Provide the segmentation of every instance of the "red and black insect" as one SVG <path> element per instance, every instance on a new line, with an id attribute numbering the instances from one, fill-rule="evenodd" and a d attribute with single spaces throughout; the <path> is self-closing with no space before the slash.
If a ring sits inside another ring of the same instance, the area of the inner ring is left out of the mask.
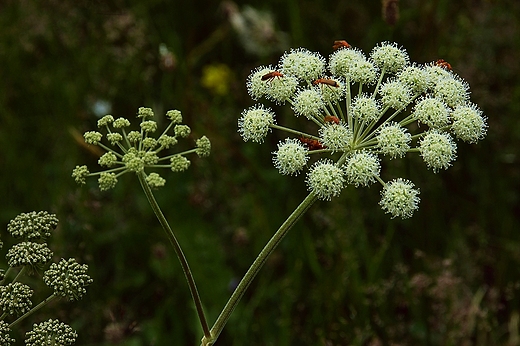
<path id="1" fill-rule="evenodd" d="M 315 85 L 321 84 L 328 85 L 334 87 L 339 87 L 339 84 L 335 81 L 331 79 L 324 78 L 320 78 L 313 81 L 312 84 Z"/>
<path id="2" fill-rule="evenodd" d="M 303 137 L 299 137 L 299 139 L 302 143 L 306 145 L 309 150 L 316 150 L 325 149 L 326 147 L 319 141 L 318 140 L 301 136 Z"/>
<path id="3" fill-rule="evenodd" d="M 350 48 L 351 46 L 347 41 L 343 40 L 337 40 L 335 41 L 334 42 L 333 49 L 336 50 L 343 48 Z"/>
<path id="4" fill-rule="evenodd" d="M 450 64 L 443 59 L 438 59 L 434 64 L 435 66 L 439 66 L 440 67 L 450 71 L 452 70 L 451 64 Z"/>
<path id="5" fill-rule="evenodd" d="M 279 78 L 283 77 L 283 74 L 277 71 L 272 71 L 262 76 L 261 79 L 263 81 L 271 81 L 275 78 L 277 77 Z"/>
<path id="6" fill-rule="evenodd" d="M 340 124 L 340 119 L 338 117 L 334 116 L 332 116 L 328 115 L 324 117 L 324 122 L 329 123 Z"/>

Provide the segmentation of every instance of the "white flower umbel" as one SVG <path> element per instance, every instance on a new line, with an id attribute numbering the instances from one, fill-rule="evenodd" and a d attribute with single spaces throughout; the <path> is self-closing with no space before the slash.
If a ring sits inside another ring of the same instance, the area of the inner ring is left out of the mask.
<path id="1" fill-rule="evenodd" d="M 255 68 L 247 80 L 248 92 L 254 100 L 264 98 L 277 104 L 289 103 L 295 115 L 314 124 L 315 130 L 309 125 L 296 130 L 274 122 L 275 116 L 272 110 L 260 105 L 245 110 L 239 120 L 239 132 L 246 141 L 263 142 L 271 129 L 283 131 L 290 136 L 278 145 L 278 150 L 273 153 L 273 163 L 282 175 L 294 175 L 308 169 L 307 185 L 321 199 L 328 200 L 338 195 L 346 182 L 355 186 L 367 186 L 377 181 L 382 183 L 385 197 L 380 206 L 393 216 L 410 217 L 419 204 L 411 182 L 400 179 L 385 183 L 381 176 L 381 160 L 403 158 L 410 154 L 420 155 L 428 167 L 435 173 L 452 165 L 456 157 L 456 144 L 454 138 L 473 144 L 485 136 L 487 127 L 485 118 L 477 107 L 469 102 L 469 85 L 451 70 L 451 65 L 443 60 L 423 65 L 411 62 L 407 51 L 396 43 L 384 42 L 375 46 L 368 57 L 360 50 L 346 43 L 336 43 L 327 63 L 320 54 L 301 48 L 291 50 L 282 56 L 278 65 Z M 410 200 L 396 202 L 399 191 L 406 191 Z M 306 166 L 313 156 L 319 156 L 311 167 Z M 96 142 L 99 137 L 92 133 L 91 141 Z M 104 162 L 110 164 L 113 158 L 107 157 Z"/>
<path id="2" fill-rule="evenodd" d="M 262 116 L 256 122 L 259 126 L 246 129 L 244 118 L 251 110 L 244 111 L 239 121 L 239 132 L 246 140 L 255 138 L 260 143 L 271 128 L 285 132 L 290 137 L 278 144 L 278 150 L 273 153 L 273 163 L 282 174 L 294 175 L 304 170 L 310 155 L 318 156 L 307 172 L 306 183 L 310 192 L 272 236 L 237 286 L 209 333 L 205 333 L 201 346 L 213 345 L 221 332 L 233 311 L 256 275 L 290 229 L 318 199 L 328 201 L 340 195 L 347 182 L 356 186 L 366 186 L 378 181 L 382 186 L 380 207 L 392 217 L 410 218 L 419 205 L 419 192 L 410 181 L 400 178 L 385 182 L 381 177 L 381 160 L 387 156 L 392 159 L 404 157 L 406 153 L 420 154 L 434 172 L 449 166 L 455 158 L 456 148 L 450 133 L 462 140 L 472 143 L 483 137 L 486 129 L 485 119 L 475 106 L 468 106 L 468 85 L 451 72 L 450 64 L 442 60 L 423 66 L 409 63 L 408 53 L 394 43 L 383 42 L 374 48 L 369 59 L 361 52 L 343 40 L 336 40 L 328 65 L 320 55 L 301 48 L 286 53 L 276 68 L 261 68 L 254 70 L 248 81 L 248 90 L 255 101 L 262 96 L 276 103 L 281 102 L 267 93 L 270 83 L 282 81 L 288 76 L 298 79 L 297 92 L 287 100 L 299 120 L 312 122 L 296 130 L 273 122 L 274 114 L 257 107 Z M 420 106 L 416 106 L 417 99 L 438 101 L 426 101 Z M 327 65 L 330 74 L 324 72 Z"/>

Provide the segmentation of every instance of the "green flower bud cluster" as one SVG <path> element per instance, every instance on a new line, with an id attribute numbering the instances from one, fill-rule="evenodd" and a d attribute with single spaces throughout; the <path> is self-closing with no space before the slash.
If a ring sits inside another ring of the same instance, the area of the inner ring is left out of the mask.
<path id="1" fill-rule="evenodd" d="M 433 172 L 450 167 L 456 157 L 457 141 L 475 143 L 484 138 L 487 130 L 486 119 L 479 108 L 469 101 L 469 85 L 451 70 L 451 66 L 443 60 L 425 64 L 411 63 L 407 52 L 395 43 L 383 42 L 374 47 L 368 56 L 356 48 L 339 47 L 329 57 L 328 62 L 320 54 L 301 48 L 284 53 L 277 65 L 261 66 L 253 70 L 247 79 L 246 86 L 251 97 L 256 101 L 263 97 L 279 105 L 289 103 L 296 117 L 302 116 L 316 125 L 315 133 L 289 128 L 276 123 L 276 112 L 260 103 L 243 111 L 238 121 L 239 132 L 244 140 L 262 143 L 272 129 L 284 131 L 290 136 L 278 144 L 278 150 L 273 153 L 273 163 L 281 174 L 296 175 L 308 168 L 306 181 L 309 189 L 321 199 L 328 200 L 338 195 L 346 185 L 365 186 L 378 182 L 382 185 L 380 206 L 393 217 L 409 218 L 418 207 L 419 192 L 410 181 L 400 178 L 385 182 L 381 177 L 381 160 L 402 158 L 410 154 L 418 154 Z M 311 161 L 310 155 L 321 156 Z"/>
<path id="2" fill-rule="evenodd" d="M 87 274 L 88 266 L 78 264 L 74 258 L 67 260 L 63 259 L 58 263 L 52 263 L 49 269 L 44 270 L 54 255 L 45 242 L 50 236 L 52 231 L 57 228 L 58 222 L 56 215 L 43 211 L 20 214 L 8 223 L 7 230 L 13 237 L 22 240 L 10 248 L 6 255 L 8 270 L 2 272 L 0 284 L 0 345 L 10 345 L 16 341 L 10 337 L 10 332 L 13 326 L 54 299 L 64 297 L 71 301 L 79 299 L 86 293 L 86 287 L 92 283 L 92 279 Z M 34 325 L 34 329 L 26 334 L 26 345 L 71 345 L 75 342 L 76 334 L 70 327 L 58 321 L 49 320 L 49 321 Z M 22 282 L 25 275 L 41 275 L 43 271 L 43 281 L 54 290 L 52 294 L 34 307 L 31 299 L 34 290 L 26 283 Z M 4 245 L 0 241 L 0 248 Z"/>
<path id="3" fill-rule="evenodd" d="M 96 145 L 107 151 L 98 160 L 99 165 L 107 169 L 99 172 L 91 173 L 86 165 L 78 166 L 73 170 L 72 176 L 78 184 L 86 184 L 86 178 L 90 176 L 98 176 L 98 185 L 101 190 L 108 190 L 114 188 L 120 176 L 129 172 L 146 175 L 146 182 L 153 188 L 164 186 L 166 180 L 157 173 L 145 173 L 147 169 L 162 168 L 168 168 L 175 172 L 185 171 L 191 163 L 185 156 L 193 152 L 200 157 L 205 157 L 209 155 L 211 148 L 211 143 L 207 137 L 203 136 L 196 141 L 196 148 L 173 154 L 160 156 L 164 151 L 177 144 L 179 138 L 187 138 L 192 130 L 186 125 L 182 125 L 182 116 L 179 110 L 171 110 L 166 113 L 166 117 L 170 122 L 164 131 L 155 137 L 153 137 L 159 127 L 154 119 L 154 114 L 151 108 L 140 107 L 136 117 L 140 118 L 139 131 L 133 130 L 129 132 L 130 121 L 124 118 L 114 119 L 112 115 L 107 115 L 98 120 L 98 127 L 107 131 L 105 136 L 110 146 L 103 144 L 103 134 L 96 131 L 89 131 L 84 134 L 86 144 Z M 171 128 L 174 135 L 168 134 Z"/>

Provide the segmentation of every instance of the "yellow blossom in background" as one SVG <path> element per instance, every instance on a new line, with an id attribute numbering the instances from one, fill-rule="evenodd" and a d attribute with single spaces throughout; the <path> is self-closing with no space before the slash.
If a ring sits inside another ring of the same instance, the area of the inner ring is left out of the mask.
<path id="1" fill-rule="evenodd" d="M 229 92 L 229 87 L 231 83 L 233 76 L 231 69 L 227 65 L 218 63 L 216 64 L 207 65 L 203 68 L 201 82 L 204 87 L 214 93 L 218 95 L 227 95 Z"/>

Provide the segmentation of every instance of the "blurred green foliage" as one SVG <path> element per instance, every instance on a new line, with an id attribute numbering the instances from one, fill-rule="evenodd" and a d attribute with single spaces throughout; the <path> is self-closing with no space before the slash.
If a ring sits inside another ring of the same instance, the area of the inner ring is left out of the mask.
<path id="1" fill-rule="evenodd" d="M 51 317 L 59 317 L 79 331 L 78 345 L 196 345 L 202 336 L 180 267 L 134 176 L 125 175 L 115 190 L 100 194 L 93 180 L 83 187 L 76 186 L 70 175 L 76 164 L 86 164 L 95 171 L 97 153 L 82 143 L 81 132 L 95 129 L 98 111 L 133 118 L 139 106 L 152 107 L 159 116 L 170 109 L 180 109 L 195 138 L 206 134 L 214 144 L 210 159 L 195 160 L 188 172 L 168 175 L 166 186 L 155 194 L 184 248 L 212 324 L 240 278 L 271 235 L 306 195 L 303 179 L 280 176 L 272 166 L 270 152 L 275 150 L 279 134 L 272 134 L 265 145 L 242 142 L 235 129 L 241 111 L 253 104 L 244 88 L 245 79 L 252 68 L 262 64 L 275 64 L 285 48 L 302 46 L 329 55 L 333 40 L 343 39 L 367 52 L 377 43 L 389 39 L 407 48 L 412 61 L 428 62 L 443 58 L 471 85 L 472 98 L 489 118 L 489 136 L 477 145 L 459 144 L 457 162 L 448 170 L 433 175 L 417 157 L 385 163 L 385 180 L 404 175 L 421 189 L 421 207 L 409 221 L 392 220 L 378 208 L 379 187 L 346 189 L 340 198 L 316 204 L 284 240 L 243 298 L 216 345 L 519 345 L 520 281 L 520 117 L 520 23 L 520 3 L 515 0 L 488 0 L 382 1 L 400 7 L 394 26 L 390 15 L 382 16 L 382 3 L 314 0 L 230 2 L 101 1 L 3 0 L 0 5 L 0 213 L 2 228 L 21 211 L 48 210 L 58 215 L 61 223 L 50 245 L 55 254 L 89 264 L 94 282 L 81 302 L 70 304 L 59 302 L 26 320 L 19 330 Z M 247 6 L 272 13 L 275 28 L 285 35 L 265 34 L 263 47 L 274 47 L 251 53 L 231 23 L 234 15 Z M 288 108 L 275 107 L 281 123 L 294 121 Z"/>

